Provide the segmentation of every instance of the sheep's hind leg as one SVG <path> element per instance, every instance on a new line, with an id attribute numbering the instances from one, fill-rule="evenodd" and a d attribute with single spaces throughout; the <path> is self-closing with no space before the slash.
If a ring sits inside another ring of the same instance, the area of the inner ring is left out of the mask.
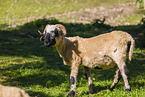
<path id="1" fill-rule="evenodd" d="M 117 69 L 116 73 L 113 84 L 111 85 L 110 90 L 112 91 L 114 89 L 118 82 L 121 78 L 121 74 L 119 69 Z"/>
<path id="2" fill-rule="evenodd" d="M 85 74 L 87 79 L 88 79 L 89 87 L 89 94 L 93 94 L 94 92 L 94 87 L 95 87 L 92 80 L 91 79 L 91 73 L 89 68 L 88 67 L 84 67 Z"/>
<path id="3" fill-rule="evenodd" d="M 125 85 L 125 91 L 131 91 L 131 90 L 128 79 L 129 72 L 126 66 L 125 62 L 121 62 L 119 63 L 123 63 L 118 65 L 118 66 L 124 81 Z"/>

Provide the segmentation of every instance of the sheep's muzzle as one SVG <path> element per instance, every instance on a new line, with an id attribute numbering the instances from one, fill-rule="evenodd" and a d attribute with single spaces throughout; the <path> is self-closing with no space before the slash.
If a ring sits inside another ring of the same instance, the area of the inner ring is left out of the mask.
<path id="1" fill-rule="evenodd" d="M 47 35 L 41 37 L 41 38 L 45 37 L 44 41 L 44 45 L 47 47 L 49 47 L 55 45 L 56 41 L 55 40 L 55 36 L 49 33 L 45 34 Z"/>

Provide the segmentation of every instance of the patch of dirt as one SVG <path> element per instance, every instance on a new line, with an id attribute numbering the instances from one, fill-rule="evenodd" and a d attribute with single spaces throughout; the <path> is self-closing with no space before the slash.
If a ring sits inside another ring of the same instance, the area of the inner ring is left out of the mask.
<path id="1" fill-rule="evenodd" d="M 126 21 L 126 18 L 129 17 L 137 12 L 138 12 L 139 8 L 138 9 L 136 4 L 132 2 L 124 3 L 111 3 L 113 4 L 106 3 L 102 2 L 104 3 L 100 3 L 99 7 L 97 4 L 96 7 L 93 9 L 87 8 L 84 10 L 77 11 L 66 13 L 61 14 L 57 14 L 45 16 L 34 17 L 26 18 L 11 20 L 6 20 L 9 21 L 11 23 L 13 23 L 17 21 L 23 21 L 22 24 L 29 22 L 35 19 L 35 20 L 38 19 L 44 18 L 48 19 L 52 17 L 56 18 L 57 19 L 62 22 L 67 21 L 65 22 L 76 23 L 81 23 L 85 24 L 90 23 L 94 20 L 97 19 L 101 20 L 105 19 L 105 22 L 103 23 L 108 24 L 113 26 L 117 26 L 121 24 L 117 21 L 123 22 L 121 21 Z M 126 22 L 122 25 L 130 25 L 130 23 L 128 22 Z M 141 21 L 135 21 L 136 25 L 137 24 Z"/>
<path id="2" fill-rule="evenodd" d="M 66 19 L 67 16 L 69 22 L 76 23 L 74 22 L 79 23 L 84 23 L 84 24 L 92 22 L 94 19 L 98 19 L 103 20 L 105 17 L 105 24 L 113 25 L 116 26 L 120 24 L 116 22 L 117 20 L 124 21 L 125 21 L 126 17 L 125 19 L 124 16 L 128 17 L 138 11 L 136 10 L 138 9 L 135 3 L 120 3 L 115 5 L 109 6 L 110 7 L 103 5 L 105 6 L 101 6 L 97 8 L 91 9 L 87 9 L 74 12 L 67 13 L 55 15 L 50 16 L 47 18 L 51 17 L 55 17 L 60 20 L 62 20 Z M 126 22 L 125 25 L 129 25 L 131 23 Z M 138 24 L 141 21 L 137 21 Z"/>

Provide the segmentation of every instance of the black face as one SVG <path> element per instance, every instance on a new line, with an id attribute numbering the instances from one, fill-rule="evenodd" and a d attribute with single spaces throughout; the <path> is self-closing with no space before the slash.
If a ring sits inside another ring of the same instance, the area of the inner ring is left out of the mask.
<path id="1" fill-rule="evenodd" d="M 44 41 L 44 45 L 47 47 L 48 47 L 52 46 L 56 44 L 55 37 L 59 36 L 58 35 L 58 30 L 56 29 L 53 31 L 49 32 L 45 32 L 45 35 L 41 36 L 40 41 Z"/>

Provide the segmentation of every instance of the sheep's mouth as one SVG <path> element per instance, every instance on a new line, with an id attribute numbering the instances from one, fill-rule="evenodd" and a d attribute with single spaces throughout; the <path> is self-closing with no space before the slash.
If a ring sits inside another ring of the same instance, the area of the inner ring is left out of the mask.
<path id="1" fill-rule="evenodd" d="M 55 45 L 56 41 L 55 40 L 55 36 L 53 36 L 49 33 L 48 32 L 45 36 L 44 42 L 44 46 L 49 47 Z"/>
<path id="2" fill-rule="evenodd" d="M 49 47 L 55 45 L 56 42 L 54 41 L 50 41 L 52 42 L 44 42 L 44 46 Z"/>

